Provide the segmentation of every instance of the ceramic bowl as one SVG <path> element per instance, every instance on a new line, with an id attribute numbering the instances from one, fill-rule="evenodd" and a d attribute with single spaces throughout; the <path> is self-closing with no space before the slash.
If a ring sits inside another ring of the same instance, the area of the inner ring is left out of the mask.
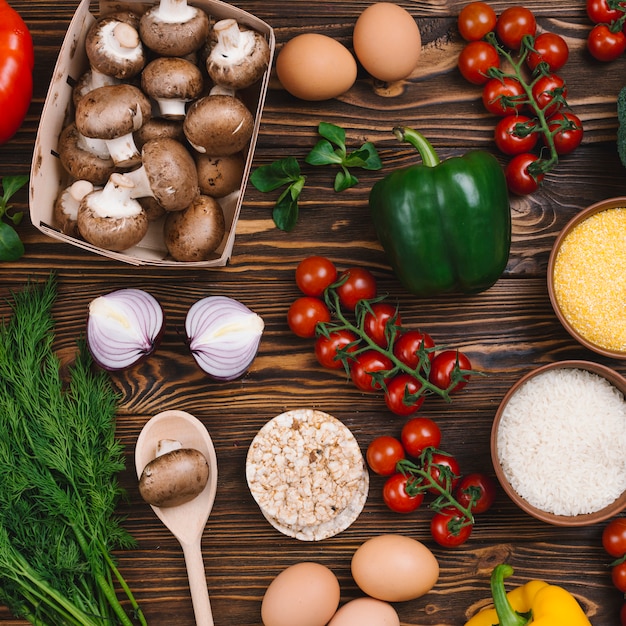
<path id="1" fill-rule="evenodd" d="M 596 511 L 572 516 L 555 514 L 542 510 L 531 504 L 518 494 L 509 481 L 502 466 L 498 451 L 497 438 L 503 412 L 513 396 L 518 392 L 522 385 L 541 373 L 559 368 L 567 368 L 585 370 L 603 377 L 624 395 L 626 395 L 626 379 L 613 369 L 593 362 L 578 360 L 568 360 L 542 366 L 528 373 L 518 380 L 507 392 L 499 406 L 492 426 L 491 437 L 491 456 L 496 475 L 503 489 L 510 499 L 521 509 L 532 516 L 542 521 L 558 526 L 584 526 L 598 523 L 614 516 L 626 508 L 626 490 L 614 501 L 604 508 Z"/>
<path id="2" fill-rule="evenodd" d="M 607 348 L 607 342 L 602 346 L 590 339 L 590 333 L 581 330 L 579 321 L 573 322 L 565 313 L 555 288 L 555 268 L 558 254 L 565 240 L 575 227 L 594 215 L 606 210 L 618 208 L 626 208 L 626 197 L 615 197 L 596 203 L 583 210 L 567 223 L 555 241 L 549 259 L 547 274 L 548 292 L 555 313 L 560 322 L 570 335 L 586 348 L 604 356 L 617 359 L 626 359 L 626 349 L 615 349 L 611 346 Z M 609 283 L 603 282 L 598 286 L 602 289 L 609 286 Z"/>

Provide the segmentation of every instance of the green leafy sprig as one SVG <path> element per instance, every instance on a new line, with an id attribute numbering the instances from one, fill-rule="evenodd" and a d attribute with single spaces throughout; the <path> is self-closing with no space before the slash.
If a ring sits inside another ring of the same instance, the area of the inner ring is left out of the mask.
<path id="1" fill-rule="evenodd" d="M 2 196 L 0 196 L 0 261 L 14 261 L 20 258 L 24 253 L 24 246 L 17 233 L 14 228 L 21 222 L 23 216 L 22 212 L 11 212 L 12 206 L 9 202 L 13 195 L 27 183 L 29 178 L 27 175 L 18 175 L 16 176 L 5 176 L 2 180 Z"/>

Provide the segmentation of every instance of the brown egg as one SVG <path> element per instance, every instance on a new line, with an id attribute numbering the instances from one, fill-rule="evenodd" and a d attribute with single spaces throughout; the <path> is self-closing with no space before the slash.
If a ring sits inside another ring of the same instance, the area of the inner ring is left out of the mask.
<path id="1" fill-rule="evenodd" d="M 269 585 L 262 600 L 261 615 L 264 626 L 325 626 L 336 611 L 340 600 L 340 586 L 335 574 L 328 568 L 318 563 L 304 561 L 291 566 L 282 571 Z"/>
<path id="2" fill-rule="evenodd" d="M 362 597 L 348 602 L 337 611 L 327 626 L 400 626 L 399 616 L 393 606 L 383 601 L 367 597 Z"/>
<path id="3" fill-rule="evenodd" d="M 351 569 L 354 580 L 363 592 L 372 597 L 389 602 L 405 601 L 421 597 L 432 589 L 439 577 L 439 565 L 435 556 L 424 544 L 407 536 L 390 534 L 376 536 L 366 541 L 355 551 L 351 563 Z"/>
<path id="4" fill-rule="evenodd" d="M 279 81 L 286 90 L 294 96 L 303 100 L 318 101 L 334 98 L 344 93 L 354 84 L 357 74 L 357 64 L 349 50 L 339 42 L 327 36 L 314 33 L 306 33 L 295 37 L 286 43 L 280 50 L 276 59 L 276 70 Z"/>
<path id="5" fill-rule="evenodd" d="M 371 5 L 361 13 L 355 25 L 353 33 L 353 42 L 355 54 L 366 71 L 373 77 L 386 82 L 392 82 L 406 78 L 415 70 L 421 51 L 421 36 L 416 20 L 403 8 L 393 3 L 381 2 Z"/>

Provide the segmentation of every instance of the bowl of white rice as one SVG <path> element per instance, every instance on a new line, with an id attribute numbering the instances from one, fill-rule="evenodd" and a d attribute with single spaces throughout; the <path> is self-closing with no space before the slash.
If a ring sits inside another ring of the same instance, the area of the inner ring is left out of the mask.
<path id="1" fill-rule="evenodd" d="M 542 366 L 526 374 L 506 393 L 495 416 L 491 436 L 491 454 L 496 475 L 506 493 L 521 509 L 538 519 L 558 526 L 585 526 L 603 521 L 626 509 L 626 379 L 615 370 L 597 363 L 579 360 L 568 360 Z"/>

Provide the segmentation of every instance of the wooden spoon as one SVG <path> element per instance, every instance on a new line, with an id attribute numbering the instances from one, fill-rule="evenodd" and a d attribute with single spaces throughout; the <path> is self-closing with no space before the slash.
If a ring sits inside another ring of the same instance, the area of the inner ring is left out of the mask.
<path id="1" fill-rule="evenodd" d="M 157 445 L 160 440 L 169 439 L 180 441 L 184 448 L 193 448 L 203 453 L 209 463 L 209 476 L 207 484 L 202 492 L 189 502 L 173 507 L 157 507 L 150 505 L 157 516 L 181 544 L 186 564 L 194 612 L 197 626 L 214 626 L 207 585 L 201 545 L 202 535 L 214 502 L 217 486 L 217 460 L 215 450 L 208 431 L 200 421 L 189 413 L 177 410 L 168 410 L 154 416 L 144 426 L 136 442 L 135 463 L 138 477 L 140 477 L 146 465 L 155 458 Z"/>

